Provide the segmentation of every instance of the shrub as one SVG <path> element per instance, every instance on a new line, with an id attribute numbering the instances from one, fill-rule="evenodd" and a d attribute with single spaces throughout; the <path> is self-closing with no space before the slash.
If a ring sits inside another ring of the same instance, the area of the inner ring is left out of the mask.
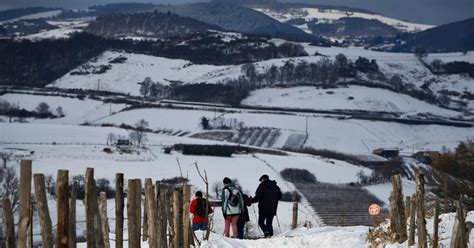
<path id="1" fill-rule="evenodd" d="M 294 192 L 284 192 L 282 195 L 282 197 L 281 201 L 288 202 L 301 202 L 302 196 L 296 191 L 292 191 Z"/>
<path id="2" fill-rule="evenodd" d="M 308 170 L 304 169 L 287 168 L 280 172 L 281 175 L 285 180 L 296 183 L 316 183 L 317 181 L 316 177 L 310 172 Z"/>

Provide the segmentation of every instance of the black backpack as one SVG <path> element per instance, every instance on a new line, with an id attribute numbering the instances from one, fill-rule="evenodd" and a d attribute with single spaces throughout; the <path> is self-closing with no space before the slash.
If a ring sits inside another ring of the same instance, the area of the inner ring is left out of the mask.
<path id="1" fill-rule="evenodd" d="M 196 215 L 200 217 L 205 217 L 207 202 L 206 200 L 202 198 L 195 199 L 197 204 L 195 210 Z"/>

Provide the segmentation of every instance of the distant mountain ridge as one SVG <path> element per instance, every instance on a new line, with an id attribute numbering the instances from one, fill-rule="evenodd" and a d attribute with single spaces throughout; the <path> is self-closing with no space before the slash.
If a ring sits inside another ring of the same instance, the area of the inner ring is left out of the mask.
<path id="1" fill-rule="evenodd" d="M 466 20 L 452 23 L 426 30 L 422 32 L 411 34 L 404 38 L 405 42 L 394 47 L 391 51 L 400 52 L 413 52 L 419 48 L 426 50 L 428 52 L 445 52 L 468 51 L 474 50 L 474 17 Z"/>
<path id="2" fill-rule="evenodd" d="M 317 40 L 318 38 L 306 33 L 303 31 L 288 24 L 278 22 L 278 21 L 259 12 L 239 5 L 233 4 L 210 2 L 212 3 L 196 3 L 177 5 L 161 5 L 156 7 L 157 10 L 164 12 L 169 11 L 179 15 L 192 18 L 209 24 L 216 25 L 228 30 L 249 34 L 264 35 L 279 38 L 294 40 L 304 40 L 306 41 Z"/>
<path id="3" fill-rule="evenodd" d="M 193 33 L 204 32 L 208 30 L 222 30 L 221 27 L 204 23 L 191 18 L 183 17 L 171 13 L 149 12 L 144 13 L 126 14 L 116 14 L 99 17 L 86 28 L 85 31 L 100 36 L 109 38 L 132 37 L 134 36 L 139 37 L 165 38 L 174 37 L 182 37 L 187 36 Z"/>
<path id="4" fill-rule="evenodd" d="M 0 21 L 5 21 L 17 18 L 24 16 L 50 11 L 59 10 L 59 8 L 55 8 L 35 7 L 29 7 L 31 8 L 12 9 L 8 10 L 0 11 Z"/>

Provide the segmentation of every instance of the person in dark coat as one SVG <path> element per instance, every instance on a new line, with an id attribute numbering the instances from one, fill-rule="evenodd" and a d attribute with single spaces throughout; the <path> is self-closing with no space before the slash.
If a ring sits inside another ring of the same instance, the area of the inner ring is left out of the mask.
<path id="1" fill-rule="evenodd" d="M 238 234 L 238 239 L 243 239 L 244 237 L 244 231 L 246 223 L 246 222 L 250 221 L 249 212 L 247 207 L 250 206 L 251 206 L 251 199 L 248 195 L 244 194 L 242 194 L 242 196 L 244 204 L 243 210 L 237 224 Z"/>
<path id="2" fill-rule="evenodd" d="M 258 202 L 259 214 L 259 218 L 258 223 L 263 232 L 265 237 L 269 237 L 273 236 L 273 227 L 272 225 L 273 219 L 277 212 L 278 201 L 282 198 L 282 194 L 280 189 L 275 181 L 269 179 L 268 175 L 262 175 L 259 180 L 260 182 L 255 195 L 251 200 L 252 203 Z"/>

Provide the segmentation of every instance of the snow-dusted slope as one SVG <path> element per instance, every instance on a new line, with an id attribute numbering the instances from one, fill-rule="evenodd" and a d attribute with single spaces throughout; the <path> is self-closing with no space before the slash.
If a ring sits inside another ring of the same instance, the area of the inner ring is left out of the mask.
<path id="1" fill-rule="evenodd" d="M 287 10 L 280 11 L 266 8 L 255 8 L 255 10 L 263 13 L 281 22 L 285 22 L 296 19 L 304 19 L 307 21 L 317 20 L 318 23 L 329 23 L 345 17 L 356 17 L 370 20 L 374 19 L 394 27 L 402 31 L 412 32 L 421 31 L 434 27 L 433 25 L 418 24 L 387 17 L 377 14 L 371 14 L 367 13 L 343 11 L 334 9 L 303 8 L 291 8 Z"/>
<path id="2" fill-rule="evenodd" d="M 46 11 L 33 14 L 27 15 L 12 19 L 1 22 L 0 23 L 0 24 L 8 22 L 12 22 L 20 20 L 26 20 L 37 19 L 48 18 L 53 17 L 58 15 L 63 11 L 61 10 L 49 10 L 51 11 Z"/>
<path id="3" fill-rule="evenodd" d="M 81 124 L 85 122 L 90 122 L 108 116 L 112 113 L 117 112 L 126 107 L 125 104 L 104 104 L 103 102 L 89 99 L 80 100 L 76 98 L 72 98 L 55 96 L 44 96 L 20 94 L 6 94 L 0 96 L 0 99 L 10 102 L 12 104 L 16 105 L 21 109 L 25 109 L 29 111 L 34 111 L 40 102 L 46 102 L 50 107 L 50 111 L 57 116 L 56 108 L 61 107 L 65 116 L 66 117 L 55 119 L 38 119 L 34 122 L 41 123 L 70 124 Z"/>
<path id="4" fill-rule="evenodd" d="M 354 110 L 381 111 L 402 113 L 412 115 L 423 112 L 445 116 L 456 116 L 462 113 L 441 108 L 427 103 L 403 94 L 396 93 L 388 90 L 358 86 L 350 86 L 347 88 L 325 89 L 313 87 L 273 88 L 260 89 L 252 92 L 249 97 L 244 100 L 242 104 L 250 106 L 283 107 L 281 108 L 299 108 L 325 110 L 343 109 Z"/>
<path id="5" fill-rule="evenodd" d="M 17 39 L 38 40 L 49 39 L 53 39 L 68 38 L 74 33 L 78 32 L 82 32 L 83 28 L 87 27 L 90 23 L 87 21 L 46 21 L 50 24 L 59 27 L 59 28 L 51 30 L 39 32 L 39 33 L 23 36 L 17 37 Z"/>
<path id="6" fill-rule="evenodd" d="M 112 64 L 111 69 L 102 74 L 75 75 L 67 74 L 50 85 L 55 87 L 66 88 L 98 89 L 105 90 L 113 92 L 129 93 L 133 95 L 139 95 L 139 90 L 140 86 L 137 82 L 141 82 L 147 77 L 151 77 L 152 80 L 167 85 L 171 81 L 181 81 L 185 83 L 198 83 L 202 82 L 213 83 L 240 73 L 240 67 L 201 65 L 197 65 L 185 60 L 165 58 L 145 55 L 108 51 L 99 56 L 96 62 L 88 62 L 87 65 L 97 66 L 104 65 L 108 65 L 109 61 L 120 56 L 128 58 L 123 64 Z M 79 70 L 81 66 L 75 70 Z"/>

